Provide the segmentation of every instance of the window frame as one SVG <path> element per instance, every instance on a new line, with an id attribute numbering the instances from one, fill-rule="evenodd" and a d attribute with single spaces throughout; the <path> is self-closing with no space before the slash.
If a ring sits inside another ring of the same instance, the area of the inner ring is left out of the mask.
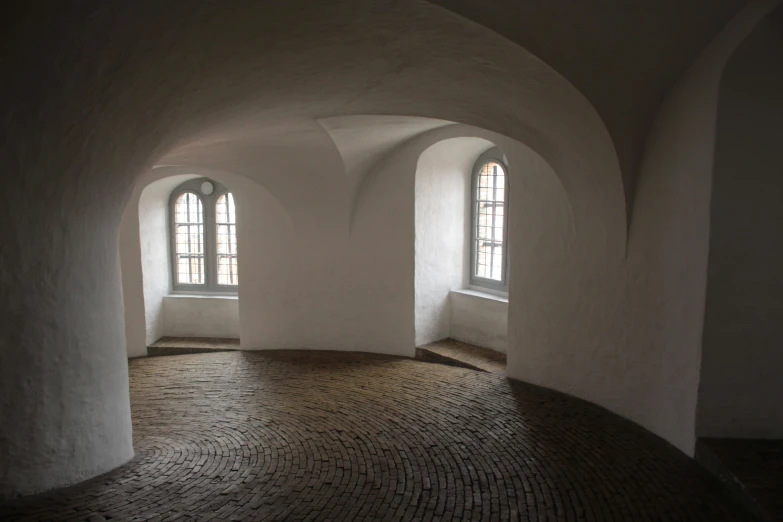
<path id="1" fill-rule="evenodd" d="M 471 186 L 470 195 L 471 215 L 469 236 L 470 240 L 470 253 L 469 280 L 470 286 L 480 289 L 487 289 L 498 292 L 508 293 L 508 270 L 509 262 L 508 239 L 508 227 L 510 200 L 510 176 L 508 167 L 504 156 L 498 148 L 493 148 L 481 154 L 474 164 L 470 180 Z M 503 228 L 503 255 L 501 267 L 501 281 L 475 275 L 477 266 L 477 230 L 478 216 L 477 212 L 478 192 L 478 178 L 481 171 L 487 163 L 496 163 L 504 169 L 505 177 Z"/>
<path id="2" fill-rule="evenodd" d="M 202 177 L 189 180 L 176 187 L 171 193 L 169 200 L 169 222 L 168 231 L 169 241 L 170 275 L 171 279 L 170 292 L 177 294 L 228 295 L 238 295 L 238 285 L 219 285 L 217 274 L 217 232 L 216 205 L 219 198 L 223 195 L 231 192 L 227 187 L 209 178 Z M 201 201 L 203 210 L 204 244 L 204 284 L 184 284 L 178 282 L 177 271 L 176 230 L 176 201 L 183 193 L 194 192 Z M 207 195 L 202 192 L 201 186 L 206 181 L 213 185 L 213 192 Z M 237 241 L 237 267 L 239 264 L 239 246 Z M 238 234 L 239 224 L 237 215 L 236 225 Z M 236 197 L 234 203 L 236 207 Z"/>

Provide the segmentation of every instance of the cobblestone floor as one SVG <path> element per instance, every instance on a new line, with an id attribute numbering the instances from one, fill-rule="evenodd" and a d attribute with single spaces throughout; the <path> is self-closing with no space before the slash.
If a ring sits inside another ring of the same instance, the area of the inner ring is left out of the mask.
<path id="1" fill-rule="evenodd" d="M 2 520 L 386 520 L 659 521 L 707 521 L 752 520 L 699 465 L 643 430 L 596 406 L 533 386 L 509 382 L 498 375 L 413 360 L 363 354 L 225 352 L 130 360 L 131 392 L 136 456 L 130 463 L 106 475 L 71 488 L 23 500 L 0 509 Z"/>

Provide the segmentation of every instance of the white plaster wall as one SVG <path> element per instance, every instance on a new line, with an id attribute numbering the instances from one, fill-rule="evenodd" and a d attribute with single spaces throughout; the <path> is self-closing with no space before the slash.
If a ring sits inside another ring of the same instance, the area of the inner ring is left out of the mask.
<path id="1" fill-rule="evenodd" d="M 492 349 L 503 353 L 507 352 L 508 308 L 508 299 L 501 297 L 490 296 L 471 290 L 450 292 L 450 323 L 449 336 L 457 340 Z"/>
<path id="2" fill-rule="evenodd" d="M 22 194 L 37 194 L 29 201 L 18 193 L 0 205 L 0 317 L 0 490 L 0 499 L 34 493 L 87 479 L 128 461 L 133 455 L 124 323 L 122 315 L 122 289 L 119 284 L 118 237 L 122 199 L 108 196 L 96 205 L 96 192 L 78 190 L 72 183 L 96 165 L 83 165 L 63 171 L 58 165 L 42 162 L 30 171 L 37 173 L 16 184 Z M 43 181 L 45 172 L 63 174 L 62 182 Z"/>
<path id="3" fill-rule="evenodd" d="M 271 137 L 261 145 L 255 141 L 211 144 L 187 149 L 171 156 L 171 163 L 198 162 L 200 167 L 176 167 L 180 171 L 217 172 L 212 163 L 235 167 L 236 172 L 229 183 L 217 174 L 210 176 L 230 187 L 242 186 L 238 191 L 240 276 L 240 310 L 241 342 L 243 349 L 312 349 L 355 350 L 410 355 L 414 354 L 412 305 L 407 303 L 408 291 L 412 292 L 413 243 L 407 226 L 413 227 L 412 186 L 399 179 L 371 194 L 371 205 L 352 221 L 350 200 L 356 181 L 347 176 L 342 159 L 331 138 L 320 124 L 312 120 L 295 133 Z M 398 273 L 411 273 L 410 278 L 400 280 Z"/>
<path id="4" fill-rule="evenodd" d="M 697 435 L 712 437 L 783 438 L 783 325 L 783 270 L 783 203 L 783 157 L 780 152 L 783 141 L 783 7 L 779 7 L 759 24 L 753 33 L 737 48 L 726 67 L 720 86 L 712 197 L 707 292 L 697 424 Z"/>
<path id="5" fill-rule="evenodd" d="M 370 212 L 357 221 L 351 237 L 337 235 L 326 226 L 323 239 L 315 236 L 314 224 L 303 221 L 296 227 L 274 197 L 257 183 L 243 177 L 212 169 L 184 167 L 154 168 L 148 179 L 187 173 L 208 176 L 228 186 L 237 198 L 240 265 L 239 301 L 194 300 L 168 296 L 168 287 L 150 285 L 145 276 L 145 299 L 153 298 L 162 303 L 162 319 L 155 335 L 200 335 L 240 337 L 243 349 L 302 348 L 373 351 L 413 355 L 412 307 L 403 304 L 407 288 L 412 288 L 412 275 L 407 286 L 394 276 L 401 268 L 405 271 L 413 257 L 413 245 L 404 243 L 400 234 L 413 219 L 412 207 L 408 211 L 408 218 L 389 221 L 390 207 L 401 201 L 393 194 L 412 196 L 412 186 L 392 185 L 393 190 L 379 192 Z M 138 313 L 127 321 L 140 329 L 145 329 L 145 318 Z M 183 179 L 165 178 L 166 186 L 176 186 Z M 124 285 L 139 284 L 126 277 Z M 160 271 L 160 259 L 155 268 Z M 235 316 L 239 304 L 239 319 Z"/>
<path id="6" fill-rule="evenodd" d="M 141 259 L 140 226 L 138 208 L 139 193 L 134 192 L 129 203 L 125 209 L 120 227 L 119 252 L 123 285 L 123 300 L 125 315 L 125 327 L 126 349 L 128 357 L 138 357 L 147 355 L 148 335 L 146 325 L 144 295 L 143 275 Z M 139 329 L 136 317 L 141 318 L 143 327 Z"/>
<path id="7" fill-rule="evenodd" d="M 136 186 L 125 208 L 120 229 L 120 257 L 125 313 L 126 349 L 128 357 L 146 356 L 147 346 L 166 334 L 162 305 L 163 297 L 169 294 L 171 285 L 169 264 L 168 213 L 169 198 L 172 190 L 185 181 L 196 176 L 190 175 L 177 175 L 162 179 L 151 175 L 142 179 Z"/>
<path id="8" fill-rule="evenodd" d="M 199 335 L 240 337 L 242 349 L 296 349 L 301 348 L 374 351 L 404 355 L 413 355 L 412 308 L 405 304 L 406 288 L 412 288 L 412 274 L 407 285 L 395 276 L 402 268 L 404 272 L 413 258 L 413 245 L 404 243 L 406 223 L 412 224 L 413 213 L 410 207 L 406 217 L 393 221 L 389 219 L 390 209 L 406 195 L 412 199 L 412 187 L 394 184 L 378 193 L 371 210 L 357 221 L 351 237 L 341 236 L 328 228 L 333 225 L 325 221 L 322 239 L 316 236 L 315 225 L 300 213 L 300 227 L 296 227 L 276 199 L 260 185 L 244 177 L 218 170 L 183 166 L 155 168 L 146 180 L 164 178 L 161 182 L 172 188 L 181 183 L 183 174 L 211 177 L 230 188 L 237 199 L 240 266 L 239 301 L 188 300 L 178 297 L 169 298 L 169 286 L 150 284 L 145 275 L 145 299 L 163 307 L 155 335 Z M 144 330 L 146 319 L 136 313 L 127 323 Z M 155 261 L 155 270 L 160 271 L 160 261 L 166 261 L 164 273 L 168 274 L 168 260 L 162 258 Z M 124 285 L 139 284 L 125 277 Z M 167 194 L 158 202 L 169 201 Z"/>
<path id="9" fill-rule="evenodd" d="M 172 189 L 187 179 L 183 176 L 161 180 L 148 186 L 143 191 L 138 203 L 139 238 L 141 250 L 146 328 L 146 340 L 147 346 L 164 335 L 165 321 L 161 297 L 169 293 L 171 287 L 169 225 L 169 199 Z"/>
<path id="10" fill-rule="evenodd" d="M 203 296 L 169 295 L 162 298 L 162 307 L 164 322 L 163 335 L 169 336 L 235 338 L 240 338 L 239 309 L 238 298 L 225 296 Z"/>
<path id="11" fill-rule="evenodd" d="M 677 84 L 661 107 L 648 141 L 639 181 L 629 239 L 628 263 L 629 307 L 631 313 L 628 326 L 626 364 L 634 370 L 628 372 L 629 394 L 637 402 L 636 413 L 631 418 L 668 440 L 686 453 L 692 454 L 695 440 L 697 394 L 701 368 L 701 349 L 706 285 L 709 221 L 719 80 L 729 55 L 779 1 L 754 1 L 728 25 Z"/>
<path id="12" fill-rule="evenodd" d="M 588 215 L 611 206 L 613 201 L 562 186 L 559 172 L 533 151 L 520 145 L 503 145 L 511 172 L 509 259 L 509 298 L 507 352 L 507 370 L 510 377 L 565 392 L 599 404 L 625 417 L 636 419 L 643 413 L 628 391 L 632 385 L 627 376 L 627 350 L 624 344 L 625 299 L 622 257 L 613 252 L 615 238 L 605 230 L 592 230 L 587 226 Z M 588 166 L 573 164 L 574 173 Z"/>
<path id="13" fill-rule="evenodd" d="M 469 269 L 469 253 L 470 183 L 473 166 L 479 155 L 493 146 L 489 141 L 476 138 L 454 138 L 438 142 L 424 151 L 419 158 L 416 169 L 414 193 L 415 201 L 415 269 L 416 345 L 420 346 L 449 337 L 451 328 L 449 291 L 466 287 Z"/>

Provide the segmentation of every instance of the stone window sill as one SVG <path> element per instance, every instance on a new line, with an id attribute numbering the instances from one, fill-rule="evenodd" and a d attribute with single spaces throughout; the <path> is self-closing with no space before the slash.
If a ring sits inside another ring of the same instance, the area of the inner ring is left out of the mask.
<path id="1" fill-rule="evenodd" d="M 230 294 L 202 294 L 180 293 L 172 293 L 166 296 L 167 298 L 182 299 L 218 299 L 237 300 L 239 296 Z"/>
<path id="2" fill-rule="evenodd" d="M 455 290 L 451 290 L 451 294 L 456 294 L 462 296 L 468 296 L 473 298 L 494 301 L 508 304 L 508 297 L 472 289 L 457 289 Z"/>

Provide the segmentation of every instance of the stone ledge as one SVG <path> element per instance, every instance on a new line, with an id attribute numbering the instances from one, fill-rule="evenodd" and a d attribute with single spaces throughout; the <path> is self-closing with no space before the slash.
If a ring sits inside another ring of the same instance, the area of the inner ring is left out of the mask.
<path id="1" fill-rule="evenodd" d="M 181 337 L 162 337 L 152 344 L 147 348 L 148 356 L 162 356 L 217 352 L 236 351 L 240 349 L 240 339 L 226 338 Z"/>
<path id="2" fill-rule="evenodd" d="M 416 358 L 423 361 L 437 363 L 491 373 L 505 374 L 506 362 L 505 354 L 492 350 L 452 339 L 446 339 L 420 347 L 416 348 Z"/>

